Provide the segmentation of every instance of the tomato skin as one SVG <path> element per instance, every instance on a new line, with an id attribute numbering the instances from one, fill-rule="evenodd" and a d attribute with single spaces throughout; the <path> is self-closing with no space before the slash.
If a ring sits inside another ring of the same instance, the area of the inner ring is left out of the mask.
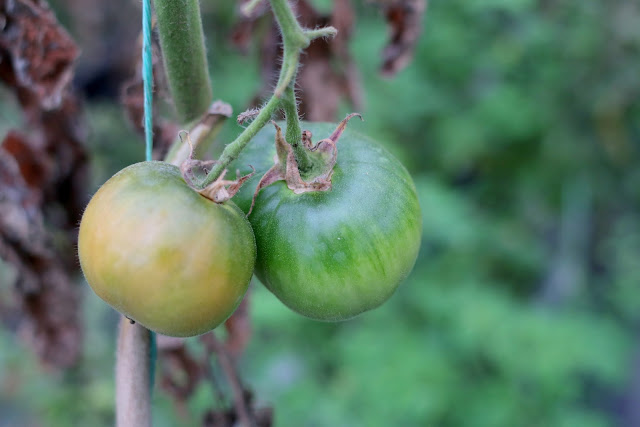
<path id="1" fill-rule="evenodd" d="M 250 225 L 239 208 L 230 202 L 217 204 L 203 197 L 187 186 L 177 167 L 164 162 L 142 162 L 127 167 L 108 180 L 92 198 L 83 215 L 79 235 L 79 254 L 82 270 L 94 292 L 119 312 L 152 330 L 167 335 L 184 337 L 205 333 L 223 322 L 238 306 L 247 289 L 254 268 L 256 253 L 255 241 Z"/>
<path id="2" fill-rule="evenodd" d="M 413 268 L 420 246 L 422 226 L 420 208 L 412 179 L 400 162 L 379 145 L 366 137 L 347 129 L 338 141 L 338 155 L 330 191 L 295 194 L 281 180 L 261 190 L 249 219 L 254 230 L 258 251 L 256 275 L 283 303 L 298 313 L 317 320 L 341 321 L 376 307 L 388 299 Z M 275 130 L 267 126 L 254 139 L 232 167 L 247 170 L 249 163 L 259 171 L 234 199 L 245 212 L 249 209 L 252 194 L 259 176 L 273 164 Z M 323 123 L 304 123 L 302 128 L 311 130 L 315 140 L 328 136 L 336 125 Z"/>

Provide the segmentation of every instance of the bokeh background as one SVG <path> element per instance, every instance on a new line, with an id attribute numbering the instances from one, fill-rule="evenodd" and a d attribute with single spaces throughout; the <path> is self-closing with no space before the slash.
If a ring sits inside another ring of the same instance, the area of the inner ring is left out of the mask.
<path id="1" fill-rule="evenodd" d="M 242 377 L 260 404 L 273 407 L 276 426 L 530 426 L 587 427 L 640 425 L 640 52 L 640 0 L 430 0 L 412 63 L 389 79 L 378 72 L 389 29 L 379 8 L 355 1 L 356 20 L 348 49 L 358 69 L 362 112 L 366 121 L 349 125 L 383 142 L 413 173 L 421 204 L 424 226 L 421 251 L 413 273 L 384 306 L 342 324 L 317 323 L 290 312 L 256 281 L 252 286 L 250 312 L 252 339 L 238 362 Z M 10 327 L 0 328 L 0 426 L 32 426 L 113 425 L 116 313 L 96 298 L 78 273 L 76 279 L 82 292 L 83 355 L 77 365 L 62 371 L 44 369 Z M 50 4 L 83 51 L 79 59 L 74 83 L 85 98 L 92 192 L 118 169 L 143 158 L 143 144 L 124 114 L 118 98 L 118 85 L 131 75 L 140 12 L 138 3 L 120 0 L 98 8 L 98 2 L 54 1 Z M 234 2 L 201 0 L 214 94 L 232 105 L 236 114 L 246 109 L 263 86 L 259 44 L 253 42 L 244 53 L 229 41 L 237 19 Z M 202 415 L 217 399 L 211 384 L 203 381 L 187 401 L 178 405 L 160 389 L 153 396 L 154 421 L 157 426 L 201 425 Z M 10 92 L 0 87 L 0 135 L 24 123 L 20 108 Z M 0 263 L 0 297 L 9 302 L 15 271 L 7 261 Z M 218 140 L 229 142 L 242 128 L 229 119 Z M 336 119 L 354 108 L 346 99 L 339 104 Z M 331 11 L 331 1 L 311 1 L 319 11 Z M 196 353 L 201 350 L 196 340 L 188 345 Z"/>

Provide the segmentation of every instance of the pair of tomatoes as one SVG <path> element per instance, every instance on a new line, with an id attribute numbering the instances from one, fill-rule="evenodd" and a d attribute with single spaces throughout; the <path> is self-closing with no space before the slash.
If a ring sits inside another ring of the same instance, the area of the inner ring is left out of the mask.
<path id="1" fill-rule="evenodd" d="M 421 239 L 421 216 L 414 185 L 409 174 L 397 159 L 373 141 L 347 129 L 340 138 L 339 153 L 331 178 L 332 189 L 295 194 L 282 180 L 263 188 L 257 196 L 253 212 L 246 218 L 259 177 L 273 165 L 275 130 L 266 126 L 250 143 L 231 167 L 248 170 L 251 164 L 258 171 L 231 201 L 216 203 L 202 196 L 187 185 L 177 167 L 161 162 L 138 163 L 122 170 L 100 188 L 87 207 L 80 226 L 79 252 L 82 269 L 93 290 L 116 310 L 154 331 L 171 336 L 193 336 L 209 331 L 225 320 L 240 303 L 254 271 L 261 282 L 285 304 L 296 312 L 315 319 L 329 321 L 344 320 L 378 306 L 389 298 L 414 265 Z M 320 123 L 304 123 L 314 135 L 330 134 L 335 125 Z"/>

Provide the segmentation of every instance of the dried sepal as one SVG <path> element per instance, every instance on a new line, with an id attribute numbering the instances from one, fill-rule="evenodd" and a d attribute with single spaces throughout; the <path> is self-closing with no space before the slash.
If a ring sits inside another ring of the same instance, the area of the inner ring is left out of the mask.
<path id="1" fill-rule="evenodd" d="M 196 190 L 198 193 L 211 200 L 217 203 L 223 203 L 232 198 L 239 190 L 243 184 L 245 182 L 255 174 L 255 169 L 251 166 L 254 171 L 249 174 L 239 177 L 239 171 L 236 171 L 236 180 L 224 180 L 227 170 L 225 169 L 217 179 L 202 190 Z"/>
<path id="2" fill-rule="evenodd" d="M 217 203 L 224 203 L 233 197 L 247 180 L 255 174 L 255 169 L 252 165 L 253 172 L 241 177 L 238 169 L 236 172 L 236 180 L 224 180 L 227 170 L 223 170 L 221 174 L 215 181 L 203 188 L 198 188 L 197 177 L 194 171 L 199 170 L 207 172 L 209 167 L 217 163 L 216 161 L 203 161 L 190 158 L 184 161 L 180 167 L 182 175 L 185 180 L 190 187 L 203 196 Z"/>
<path id="3" fill-rule="evenodd" d="M 302 131 L 302 144 L 316 159 L 313 173 L 305 181 L 301 176 L 292 146 L 286 142 L 281 129 L 276 123 L 272 122 L 276 129 L 275 145 L 276 149 L 275 163 L 263 176 L 259 182 L 254 194 L 251 205 L 247 216 L 251 214 L 258 194 L 260 190 L 280 180 L 284 180 L 288 188 L 297 194 L 315 191 L 328 191 L 332 188 L 331 179 L 337 159 L 337 143 L 350 119 L 357 115 L 362 121 L 362 116 L 357 113 L 352 113 L 343 119 L 328 138 L 323 139 L 314 145 L 312 139 L 312 134 L 309 130 Z"/>
<path id="4" fill-rule="evenodd" d="M 190 153 L 188 158 L 180 164 L 180 169 L 181 173 L 186 182 L 190 187 L 203 196 L 217 203 L 224 203 L 233 197 L 247 180 L 255 174 L 255 168 L 250 165 L 253 171 L 249 174 L 241 176 L 239 170 L 236 171 L 236 180 L 225 180 L 224 178 L 227 172 L 226 168 L 216 180 L 204 188 L 200 188 L 197 170 L 202 174 L 207 174 L 212 166 L 219 162 L 212 160 L 202 160 L 194 159 L 194 149 L 187 131 L 187 141 L 190 147 Z"/>
<path id="5" fill-rule="evenodd" d="M 382 53 L 383 62 L 380 70 L 383 77 L 392 77 L 409 65 L 413 58 L 415 49 L 419 40 L 422 29 L 422 23 L 427 6 L 428 0 L 393 0 L 382 2 L 384 11 L 390 30 L 390 38 Z"/>

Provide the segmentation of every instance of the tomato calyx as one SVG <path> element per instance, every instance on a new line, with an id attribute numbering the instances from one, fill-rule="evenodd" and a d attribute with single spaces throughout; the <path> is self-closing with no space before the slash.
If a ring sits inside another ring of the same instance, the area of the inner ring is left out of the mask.
<path id="1" fill-rule="evenodd" d="M 344 131 L 350 119 L 357 115 L 363 121 L 361 114 L 351 113 L 341 121 L 329 137 L 321 140 L 314 145 L 312 138 L 312 133 L 307 130 L 303 131 L 301 141 L 306 150 L 312 164 L 311 170 L 301 172 L 292 146 L 285 140 L 281 129 L 276 123 L 272 122 L 276 129 L 275 143 L 276 149 L 276 155 L 274 159 L 274 164 L 263 176 L 259 182 L 254 194 L 247 217 L 252 212 L 256 198 L 261 189 L 283 179 L 290 190 L 297 194 L 316 191 L 329 191 L 332 186 L 331 179 L 337 159 L 337 142 Z"/>
<path id="2" fill-rule="evenodd" d="M 192 189 L 204 197 L 216 203 L 222 204 L 232 198 L 239 190 L 244 183 L 255 174 L 255 168 L 251 167 L 253 171 L 247 175 L 241 176 L 238 170 L 236 172 L 236 180 L 224 180 L 228 169 L 224 169 L 220 175 L 215 181 L 203 188 L 198 184 L 199 178 L 199 174 L 207 174 L 211 166 L 217 163 L 217 161 L 204 161 L 193 158 L 194 150 L 190 143 L 191 148 L 190 155 L 180 166 L 180 170 L 184 180 Z"/>

